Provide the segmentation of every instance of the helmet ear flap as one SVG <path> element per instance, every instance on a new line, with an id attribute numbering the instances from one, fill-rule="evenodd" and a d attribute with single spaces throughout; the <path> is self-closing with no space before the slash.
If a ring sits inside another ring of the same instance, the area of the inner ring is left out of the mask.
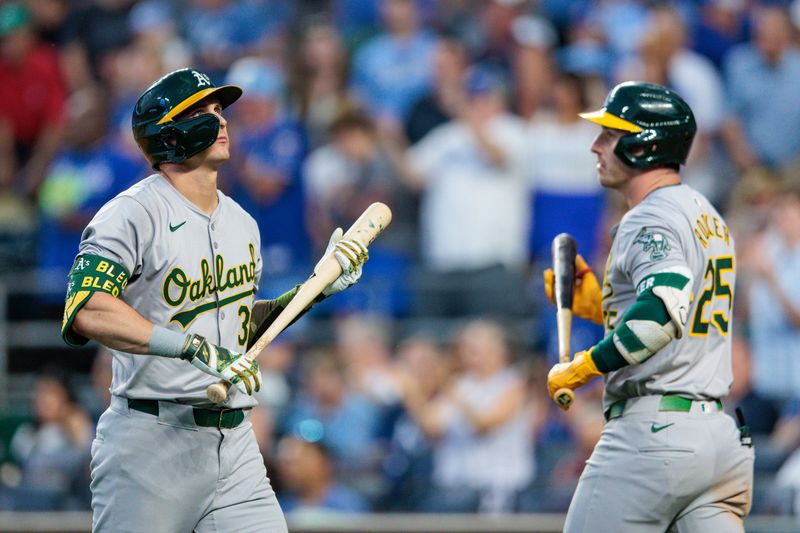
<path id="1" fill-rule="evenodd" d="M 211 114 L 204 114 L 192 118 L 167 124 L 161 127 L 158 133 L 158 142 L 162 149 L 161 156 L 158 164 L 165 162 L 181 163 L 211 146 L 216 141 L 220 125 L 219 119 Z"/>
<path id="2" fill-rule="evenodd" d="M 169 153 L 170 155 L 167 161 L 174 163 L 181 163 L 187 159 L 185 141 L 185 132 L 180 128 L 170 125 L 166 125 L 159 131 L 159 138 L 161 143 Z"/>

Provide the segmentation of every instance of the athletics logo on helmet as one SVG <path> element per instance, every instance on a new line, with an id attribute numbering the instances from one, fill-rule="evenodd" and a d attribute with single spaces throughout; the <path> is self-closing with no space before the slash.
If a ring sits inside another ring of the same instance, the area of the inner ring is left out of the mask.
<path id="1" fill-rule="evenodd" d="M 184 120 L 176 121 L 176 117 L 198 102 L 212 95 L 218 98 L 223 109 L 238 99 L 243 92 L 239 87 L 230 85 L 215 87 L 208 76 L 196 70 L 187 68 L 174 71 L 164 76 L 152 84 L 139 98 L 134 108 L 132 116 L 132 128 L 135 139 L 154 169 L 158 169 L 160 164 L 165 162 L 180 163 L 210 147 L 216 141 L 220 124 L 216 116 L 209 114 L 203 114 Z"/>
<path id="2" fill-rule="evenodd" d="M 645 169 L 655 167 L 678 167 L 686 162 L 697 128 L 693 113 L 687 103 L 675 92 L 661 85 L 643 82 L 625 82 L 614 87 L 607 97 L 601 110 L 579 114 L 583 118 L 609 128 L 630 132 L 619 139 L 614 151 L 617 156 L 628 166 L 639 169 Z"/>

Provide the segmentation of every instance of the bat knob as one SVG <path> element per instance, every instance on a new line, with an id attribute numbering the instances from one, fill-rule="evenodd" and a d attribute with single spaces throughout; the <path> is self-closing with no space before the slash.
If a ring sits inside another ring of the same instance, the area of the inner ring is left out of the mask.
<path id="1" fill-rule="evenodd" d="M 573 391 L 567 388 L 563 388 L 556 391 L 555 396 L 555 401 L 560 408 L 565 411 L 568 410 L 574 400 L 575 395 Z"/>
<path id="2" fill-rule="evenodd" d="M 207 396 L 210 401 L 216 404 L 221 404 L 227 401 L 228 395 L 228 388 L 222 383 L 215 383 L 207 387 Z"/>

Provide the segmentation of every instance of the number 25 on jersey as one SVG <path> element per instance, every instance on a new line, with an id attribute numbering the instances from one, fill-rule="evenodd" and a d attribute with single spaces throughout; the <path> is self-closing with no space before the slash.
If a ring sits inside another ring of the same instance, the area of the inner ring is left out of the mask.
<path id="1" fill-rule="evenodd" d="M 729 328 L 730 313 L 733 302 L 733 291 L 730 285 L 725 280 L 726 274 L 734 272 L 734 258 L 730 256 L 718 256 L 708 260 L 704 275 L 704 289 L 700 295 L 691 325 L 690 334 L 694 336 L 707 336 L 711 323 L 723 335 L 727 335 Z"/>

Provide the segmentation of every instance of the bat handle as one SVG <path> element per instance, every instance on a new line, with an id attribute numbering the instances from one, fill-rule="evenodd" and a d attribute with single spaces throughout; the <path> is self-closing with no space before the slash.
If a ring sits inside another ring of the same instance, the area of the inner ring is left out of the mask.
<path id="1" fill-rule="evenodd" d="M 206 391 L 208 399 L 215 404 L 221 404 L 227 401 L 228 395 L 228 391 L 231 386 L 231 384 L 221 379 L 220 381 L 208 386 Z"/>
<path id="2" fill-rule="evenodd" d="M 557 404 L 561 409 L 565 411 L 569 409 L 573 401 L 575 396 L 573 391 L 567 388 L 561 388 L 556 391 L 555 395 L 555 399 Z"/>

